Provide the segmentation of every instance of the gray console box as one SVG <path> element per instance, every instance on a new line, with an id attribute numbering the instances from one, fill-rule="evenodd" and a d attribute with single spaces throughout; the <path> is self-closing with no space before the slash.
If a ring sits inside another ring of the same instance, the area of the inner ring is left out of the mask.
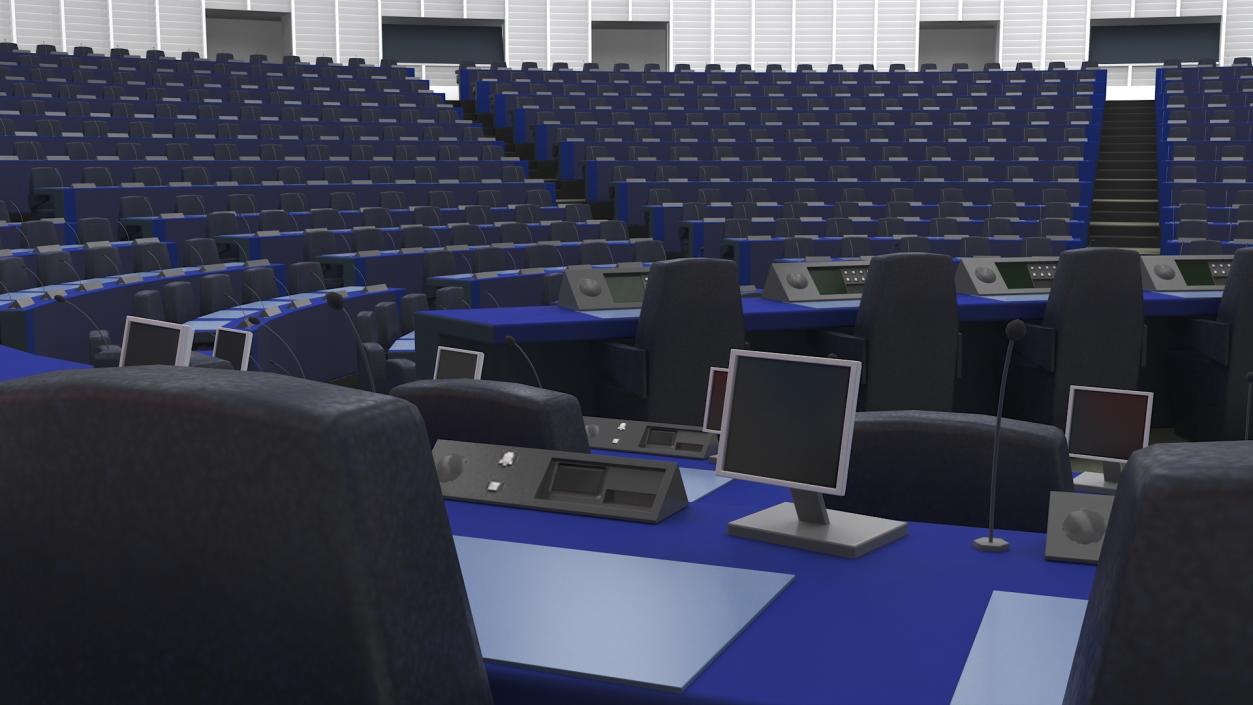
<path id="1" fill-rule="evenodd" d="M 650 523 L 658 523 L 688 505 L 688 501 L 677 463 L 446 440 L 439 440 L 433 448 L 433 454 L 444 497 L 451 499 Z"/>
<path id="2" fill-rule="evenodd" d="M 641 263 L 624 263 L 611 267 L 570 267 L 564 272 L 557 304 L 563 308 L 580 311 L 640 308 L 642 304 L 648 276 L 648 268 Z"/>
<path id="3" fill-rule="evenodd" d="M 629 452 L 639 452 L 667 456 L 696 459 L 706 459 L 717 450 L 718 436 L 707 432 L 698 427 L 681 425 L 586 416 L 584 420 L 590 448 Z"/>
<path id="4" fill-rule="evenodd" d="M 1059 257 L 974 257 L 957 259 L 956 288 L 958 293 L 985 296 L 1049 293 L 1055 276 Z"/>
<path id="5" fill-rule="evenodd" d="M 763 295 L 766 299 L 788 302 L 799 302 L 856 299 L 860 298 L 869 272 L 870 263 L 868 258 L 861 259 L 791 262 L 774 262 L 768 274 Z"/>
<path id="6" fill-rule="evenodd" d="M 1170 292 L 1175 291 L 1219 291 L 1223 289 L 1229 276 L 1233 259 L 1233 255 L 1143 255 L 1141 259 L 1142 282 L 1145 290 Z"/>

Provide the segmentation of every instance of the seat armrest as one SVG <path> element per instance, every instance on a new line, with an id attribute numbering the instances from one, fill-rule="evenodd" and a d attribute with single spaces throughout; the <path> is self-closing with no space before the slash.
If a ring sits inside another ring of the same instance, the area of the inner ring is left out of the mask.
<path id="1" fill-rule="evenodd" d="M 641 398 L 648 398 L 648 371 L 646 351 L 627 343 L 610 342 L 603 346 L 602 368 L 611 383 Z"/>
<path id="2" fill-rule="evenodd" d="M 407 359 L 396 358 L 386 360 L 386 385 L 389 390 L 399 385 L 415 381 L 417 380 L 417 371 L 415 362 Z"/>
<path id="3" fill-rule="evenodd" d="M 1228 324 L 1217 321 L 1205 319 L 1189 319 L 1187 333 L 1189 345 L 1202 355 L 1221 366 L 1226 367 L 1230 364 L 1230 328 Z"/>
<path id="4" fill-rule="evenodd" d="M 1055 371 L 1056 339 L 1056 331 L 1052 327 L 1027 323 L 1025 336 L 1017 346 L 1020 356 L 1029 363 L 1051 373 Z"/>
<path id="5" fill-rule="evenodd" d="M 864 338 L 851 334 L 835 332 L 828 332 L 827 339 L 831 356 L 839 359 L 850 360 L 856 360 L 862 363 L 861 376 L 861 383 L 864 384 L 868 377 L 868 357 L 867 342 Z"/>

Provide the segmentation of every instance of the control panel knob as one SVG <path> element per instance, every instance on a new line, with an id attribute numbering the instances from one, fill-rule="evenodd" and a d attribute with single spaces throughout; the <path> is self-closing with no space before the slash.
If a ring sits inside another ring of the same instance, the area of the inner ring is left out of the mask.
<path id="1" fill-rule="evenodd" d="M 602 286 L 596 279 L 590 278 L 585 278 L 579 281 L 579 290 L 585 295 L 589 297 L 594 297 L 599 296 L 602 292 Z"/>
<path id="2" fill-rule="evenodd" d="M 585 424 L 585 431 L 587 436 L 589 440 L 595 439 L 599 435 L 600 429 L 598 424 Z"/>
<path id="3" fill-rule="evenodd" d="M 1154 274 L 1158 277 L 1164 280 L 1170 280 L 1174 278 L 1176 274 L 1175 269 L 1169 265 L 1162 263 L 1154 266 Z"/>
<path id="4" fill-rule="evenodd" d="M 786 275 L 786 282 L 792 287 L 796 289 L 805 289 L 808 285 L 808 277 L 804 274 L 800 272 L 792 272 Z"/>
<path id="5" fill-rule="evenodd" d="M 974 273 L 976 278 L 980 281 L 984 283 L 990 284 L 995 282 L 997 278 L 996 272 L 991 267 L 985 266 L 980 266 L 976 268 Z"/>
<path id="6" fill-rule="evenodd" d="M 436 462 L 437 475 L 441 483 L 451 482 L 459 477 L 464 470 L 464 460 L 463 456 L 456 454 L 442 456 Z"/>

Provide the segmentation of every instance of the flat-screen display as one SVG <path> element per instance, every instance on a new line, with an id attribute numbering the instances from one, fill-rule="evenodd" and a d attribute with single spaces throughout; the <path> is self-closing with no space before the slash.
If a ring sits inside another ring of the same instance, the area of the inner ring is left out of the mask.
<path id="1" fill-rule="evenodd" d="M 727 368 L 711 367 L 709 373 L 703 430 L 710 433 L 719 433 L 721 428 L 725 400 L 728 372 Z"/>
<path id="2" fill-rule="evenodd" d="M 127 316 L 125 325 L 120 363 L 122 367 L 157 365 L 189 366 L 192 343 L 192 329 L 188 326 L 143 318 Z"/>
<path id="3" fill-rule="evenodd" d="M 643 300 L 647 277 L 646 273 L 618 273 L 614 274 L 606 273 L 604 276 L 608 290 L 615 303 L 639 303 Z"/>
<path id="4" fill-rule="evenodd" d="M 1027 262 L 997 262 L 996 266 L 1000 275 L 1006 286 L 1010 290 L 1035 288 L 1030 272 Z"/>
<path id="5" fill-rule="evenodd" d="M 840 495 L 844 493 L 858 391 L 861 363 L 856 361 L 732 350 L 726 397 L 726 410 L 720 441 L 717 472 L 724 475 L 795 488 Z"/>
<path id="6" fill-rule="evenodd" d="M 1153 394 L 1148 392 L 1078 386 L 1071 386 L 1066 431 L 1071 456 L 1106 461 L 1125 462 L 1133 452 L 1147 445 L 1151 419 Z"/>
<path id="7" fill-rule="evenodd" d="M 484 353 L 441 346 L 437 348 L 434 379 L 480 379 L 483 365 Z"/>
<path id="8" fill-rule="evenodd" d="M 225 360 L 236 370 L 246 371 L 248 367 L 253 332 L 222 327 L 216 331 L 213 353 L 213 357 Z"/>
<path id="9" fill-rule="evenodd" d="M 809 273 L 820 295 L 836 295 L 848 293 L 844 278 L 842 269 L 838 267 L 809 267 Z"/>
<path id="10" fill-rule="evenodd" d="M 1176 263 L 1186 285 L 1191 286 L 1212 286 L 1214 281 L 1208 261 L 1200 260 L 1177 259 Z"/>

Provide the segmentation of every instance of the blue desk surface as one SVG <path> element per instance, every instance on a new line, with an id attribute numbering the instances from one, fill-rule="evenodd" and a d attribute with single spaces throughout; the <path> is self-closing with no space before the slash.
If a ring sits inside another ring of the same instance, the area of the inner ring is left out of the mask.
<path id="1" fill-rule="evenodd" d="M 552 306 L 431 311 L 419 312 L 416 323 L 420 327 L 427 327 L 439 335 L 492 344 L 502 344 L 510 334 L 521 342 L 551 342 L 629 338 L 634 336 L 639 316 L 625 315 L 605 318 Z M 816 307 L 773 301 L 758 297 L 746 297 L 743 302 L 746 329 L 750 331 L 779 330 L 852 326 L 856 322 L 857 306 Z M 1018 318 L 1031 320 L 1043 317 L 1046 300 L 1037 295 L 993 298 L 958 294 L 958 319 L 966 322 L 1007 320 Z M 1149 317 L 1214 315 L 1222 292 L 1209 292 L 1203 296 L 1188 294 L 1180 296 L 1154 292 L 1144 292 L 1145 315 Z"/>
<path id="2" fill-rule="evenodd" d="M 789 498 L 786 490 L 734 480 L 658 525 L 649 525 L 453 501 L 445 502 L 456 535 L 708 564 L 796 575 L 795 579 L 682 694 L 677 694 L 494 663 L 487 665 L 497 703 L 729 703 L 775 705 L 950 703 L 994 590 L 1087 599 L 1094 573 L 1094 566 L 1044 561 L 1044 534 L 1005 532 L 1013 547 L 1007 554 L 981 554 L 969 546 L 980 529 L 913 523 L 907 537 L 858 560 L 847 560 L 727 536 L 726 523 Z"/>
<path id="3" fill-rule="evenodd" d="M 0 381 L 34 375 L 59 370 L 85 368 L 83 364 L 31 354 L 8 346 L 0 345 Z"/>

